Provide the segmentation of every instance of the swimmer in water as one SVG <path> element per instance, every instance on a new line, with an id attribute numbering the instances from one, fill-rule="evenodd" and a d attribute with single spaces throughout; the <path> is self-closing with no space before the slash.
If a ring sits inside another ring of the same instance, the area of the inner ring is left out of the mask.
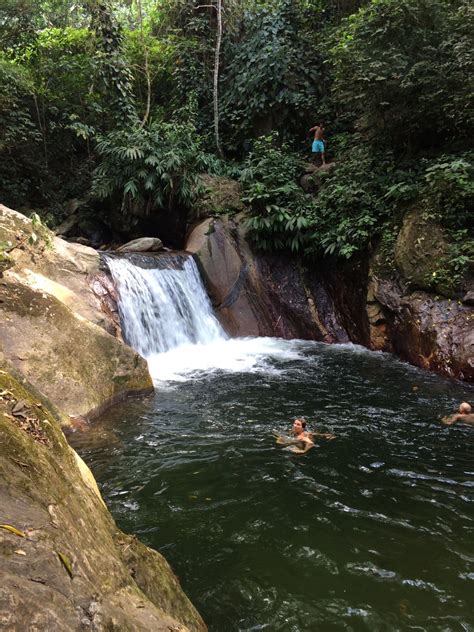
<path id="1" fill-rule="evenodd" d="M 463 424 L 474 425 L 474 413 L 472 413 L 472 408 L 470 404 L 466 402 L 462 402 L 459 407 L 458 412 L 450 416 L 442 418 L 442 423 L 446 425 L 452 425 L 458 422 Z"/>
<path id="2" fill-rule="evenodd" d="M 292 446 L 287 449 L 296 454 L 303 454 L 315 446 L 314 439 L 316 437 L 324 438 L 329 440 L 335 438 L 335 435 L 328 433 L 308 432 L 306 429 L 306 419 L 299 417 L 294 421 L 291 433 L 293 437 L 285 437 L 276 432 L 277 442 L 279 445 Z"/>
<path id="3" fill-rule="evenodd" d="M 296 418 L 293 424 L 292 431 L 296 444 L 291 449 L 292 452 L 298 454 L 302 454 L 306 452 L 315 446 L 312 436 L 306 429 L 306 421 L 302 418 Z"/>

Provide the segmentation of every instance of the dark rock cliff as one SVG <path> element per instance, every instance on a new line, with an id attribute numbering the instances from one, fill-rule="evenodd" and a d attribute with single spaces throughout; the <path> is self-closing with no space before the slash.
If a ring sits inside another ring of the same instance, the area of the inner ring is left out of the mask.
<path id="1" fill-rule="evenodd" d="M 220 321 L 230 334 L 241 336 L 252 335 L 310 339 L 332 343 L 350 341 L 377 350 L 389 351 L 416 365 L 448 376 L 470 381 L 474 381 L 474 310 L 470 304 L 436 296 L 420 289 L 412 283 L 401 283 L 395 278 L 384 278 L 367 259 L 340 264 L 327 260 L 304 265 L 297 258 L 286 255 L 254 253 L 248 241 L 240 217 L 233 218 L 207 219 L 196 226 L 189 236 L 186 249 L 194 254 L 199 264 L 213 304 Z M 416 257 L 398 241 L 398 257 L 411 262 L 412 278 L 416 277 Z M 405 230 L 413 237 L 413 221 Z M 427 265 L 424 251 L 420 256 Z"/>

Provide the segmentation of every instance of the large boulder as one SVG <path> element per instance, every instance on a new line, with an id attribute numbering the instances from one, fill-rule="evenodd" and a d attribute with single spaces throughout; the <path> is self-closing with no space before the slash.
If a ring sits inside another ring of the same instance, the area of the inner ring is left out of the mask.
<path id="1" fill-rule="evenodd" d="M 474 311 L 468 303 L 441 298 L 427 292 L 413 291 L 407 283 L 401 284 L 394 279 L 378 277 L 374 256 L 370 266 L 362 260 L 336 265 L 330 261 L 304 265 L 295 258 L 279 254 L 261 254 L 253 252 L 240 217 L 201 221 L 191 233 L 186 248 L 194 254 L 200 267 L 218 318 L 229 333 L 240 336 L 253 335 L 311 339 L 329 342 L 355 342 L 376 350 L 389 351 L 416 365 L 445 375 L 470 381 L 474 381 Z"/>
<path id="2" fill-rule="evenodd" d="M 216 176 L 208 174 L 201 174 L 199 177 L 199 182 L 203 189 L 203 194 L 200 200 L 193 210 L 197 217 L 203 218 L 208 216 L 239 212 L 244 210 L 244 205 L 242 199 L 242 189 L 239 182 L 223 176 Z"/>
<path id="3" fill-rule="evenodd" d="M 0 332 L 0 348 L 15 367 L 52 401 L 63 414 L 63 422 L 68 423 L 75 417 L 92 417 L 112 403 L 130 394 L 152 391 L 153 387 L 145 360 L 108 332 L 117 330 L 117 322 L 101 310 L 99 301 L 91 288 L 102 274 L 98 252 L 78 244 L 70 244 L 54 236 L 44 227 L 10 209 L 0 205 L 0 241 L 5 244 L 10 267 L 4 271 L 0 283 L 0 314 L 2 321 Z"/>
<path id="4" fill-rule="evenodd" d="M 411 210 L 405 217 L 397 238 L 394 250 L 396 268 L 385 265 L 381 250 L 376 251 L 371 259 L 368 278 L 367 309 L 370 331 L 370 348 L 393 352 L 413 364 L 448 376 L 474 382 L 474 312 L 467 292 L 462 301 L 442 296 L 444 289 L 435 279 L 440 260 L 449 250 L 442 228 L 415 210 Z M 467 290 L 473 287 L 471 279 L 465 279 L 464 285 Z"/>
<path id="5" fill-rule="evenodd" d="M 305 163 L 305 173 L 300 178 L 300 186 L 306 193 L 310 193 L 315 195 L 320 191 L 322 184 L 322 180 L 321 176 L 323 176 L 330 171 L 337 165 L 334 162 L 328 163 L 318 166 L 313 163 Z"/>
<path id="6" fill-rule="evenodd" d="M 122 632 L 167 632 L 204 631 L 207 627 L 184 593 L 166 561 L 162 556 L 119 530 L 106 509 L 91 473 L 79 457 L 68 445 L 60 428 L 59 419 L 45 399 L 0 357 L 0 504 L 1 508 L 0 547 L 0 630 L 74 632 L 116 630 Z"/>
<path id="7" fill-rule="evenodd" d="M 154 252 L 162 250 L 163 246 L 162 242 L 159 238 L 151 237 L 143 237 L 131 241 L 117 248 L 117 252 Z"/>
<path id="8" fill-rule="evenodd" d="M 382 278 L 372 275 L 369 284 L 367 310 L 370 326 L 370 348 L 385 351 L 393 351 L 402 358 L 417 366 L 448 376 L 472 382 L 474 378 L 474 310 L 460 301 L 443 298 L 420 290 L 412 291 L 406 286 L 394 279 Z"/>
<path id="9" fill-rule="evenodd" d="M 349 340 L 347 334 L 337 319 L 332 300 L 322 284 L 294 258 L 282 255 L 254 253 L 248 241 L 242 215 L 235 218 L 207 219 L 195 227 L 188 238 L 186 249 L 196 256 L 217 315 L 226 330 L 232 335 L 245 336 L 253 335 L 322 340 L 329 342 Z"/>
<path id="10" fill-rule="evenodd" d="M 439 225 L 424 216 L 419 210 L 415 209 L 405 215 L 404 220 L 396 241 L 394 252 L 396 266 L 411 287 L 428 291 L 434 287 L 441 292 L 445 289 L 438 286 L 434 280 L 440 259 L 447 255 L 448 246 L 443 231 Z"/>

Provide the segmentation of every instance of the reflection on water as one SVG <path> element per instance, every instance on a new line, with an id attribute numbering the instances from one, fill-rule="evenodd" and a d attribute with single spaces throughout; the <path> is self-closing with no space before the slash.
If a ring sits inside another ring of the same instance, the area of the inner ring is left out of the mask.
<path id="1" fill-rule="evenodd" d="M 172 381 L 158 382 L 155 397 L 118 406 L 104 415 L 92 431 L 74 437 L 74 444 L 93 469 L 118 525 L 164 553 L 212 631 L 260 630 L 292 632 L 319 630 L 471 630 L 474 623 L 470 605 L 474 578 L 473 511 L 474 466 L 472 462 L 473 428 L 443 427 L 437 421 L 463 399 L 473 399 L 470 388 L 406 366 L 387 355 L 370 353 L 357 347 L 265 340 L 253 341 L 260 350 L 221 346 L 222 363 L 211 362 L 212 350 L 201 349 L 202 367 L 191 356 L 185 370 L 164 355 L 156 361 L 155 379 L 165 376 Z M 285 430 L 295 415 L 307 415 L 311 429 L 326 430 L 338 435 L 335 441 L 323 442 L 300 458 L 278 448 L 270 432 L 275 428 Z M 115 440 L 99 440 L 111 432 Z"/>

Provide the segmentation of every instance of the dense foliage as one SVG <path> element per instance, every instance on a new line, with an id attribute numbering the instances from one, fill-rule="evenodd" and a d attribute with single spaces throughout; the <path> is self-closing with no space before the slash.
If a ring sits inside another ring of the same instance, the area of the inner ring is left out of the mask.
<path id="1" fill-rule="evenodd" d="M 102 158 L 100 163 L 93 173 L 92 192 L 100 198 L 115 197 L 124 213 L 137 211 L 148 215 L 156 208 L 166 208 L 171 209 L 176 206 L 189 207 L 196 198 L 198 191 L 197 173 L 206 171 L 213 161 L 201 151 L 199 138 L 189 123 L 151 121 L 150 125 L 142 126 L 138 125 L 115 130 L 97 138 L 96 152 Z"/>
<path id="2" fill-rule="evenodd" d="M 242 21 L 243 37 L 228 44 L 229 62 L 224 70 L 222 107 L 227 131 L 227 146 L 230 152 L 235 146 L 241 147 L 244 140 L 277 129 L 288 141 L 302 134 L 307 127 L 307 121 L 315 104 L 321 101 L 324 97 L 326 79 L 321 54 L 314 44 L 315 33 L 311 27 L 322 30 L 306 20 L 305 12 L 298 9 L 298 5 L 290 0 L 263 4 L 253 11 L 245 12 Z"/>
<path id="3" fill-rule="evenodd" d="M 261 249 L 294 251 L 307 256 L 350 257 L 392 242 L 406 211 L 412 209 L 443 226 L 450 247 L 434 277 L 455 288 L 472 265 L 472 154 L 468 151 L 474 128 L 472 103 L 474 60 L 471 37 L 474 27 L 474 9 L 466 0 L 222 0 L 222 45 L 217 67 L 215 54 L 218 29 L 217 0 L 202 3 L 197 0 L 83 0 L 4 0 L 0 7 L 0 201 L 16 208 L 34 210 L 51 223 L 59 223 L 67 214 L 73 197 L 91 214 L 125 232 L 136 216 L 157 217 L 156 234 L 160 234 L 160 211 L 188 216 L 200 192 L 198 173 L 218 168 L 241 179 L 247 204 L 250 235 Z M 299 183 L 310 155 L 309 128 L 322 118 L 326 124 L 330 170 L 317 172 L 312 193 L 305 193 Z M 216 128 L 228 163 L 214 159 Z"/>

